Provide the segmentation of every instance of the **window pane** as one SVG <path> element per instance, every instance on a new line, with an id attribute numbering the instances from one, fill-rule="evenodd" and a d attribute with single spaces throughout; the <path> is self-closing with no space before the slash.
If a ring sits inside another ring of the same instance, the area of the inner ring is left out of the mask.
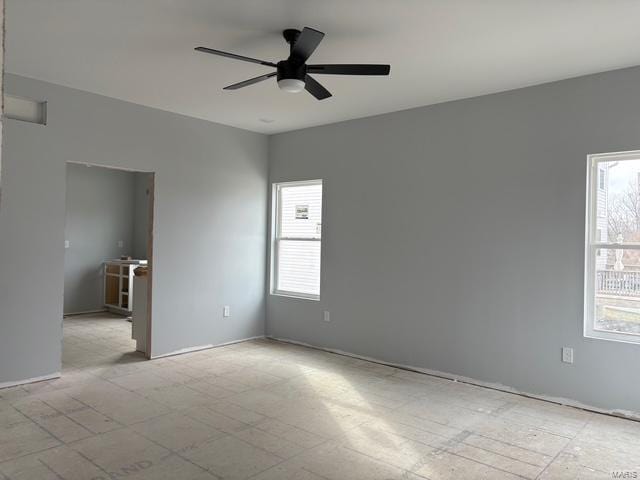
<path id="1" fill-rule="evenodd" d="M 282 186 L 281 191 L 280 220 L 280 237 L 311 238 L 321 238 L 322 198 L 322 184 L 310 185 Z"/>
<path id="2" fill-rule="evenodd" d="M 278 261 L 277 290 L 281 291 L 301 293 L 309 295 L 319 295 L 320 291 L 320 263 L 321 241 L 311 241 L 281 240 L 279 242 Z"/>
<path id="3" fill-rule="evenodd" d="M 595 241 L 612 242 L 640 242 L 640 159 L 634 160 L 598 162 L 597 216 L 594 227 L 601 232 L 601 236 L 596 236 Z"/>
<path id="4" fill-rule="evenodd" d="M 640 268 L 638 260 L 640 259 L 640 250 L 606 249 L 599 249 L 596 254 L 595 285 L 595 302 L 594 329 L 598 330 L 623 333 L 640 334 Z"/>

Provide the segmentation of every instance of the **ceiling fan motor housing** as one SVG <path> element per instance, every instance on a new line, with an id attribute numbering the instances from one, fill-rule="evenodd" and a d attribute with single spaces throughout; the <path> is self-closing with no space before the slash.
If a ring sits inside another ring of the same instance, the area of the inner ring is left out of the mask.
<path id="1" fill-rule="evenodd" d="M 283 31 L 283 36 L 291 48 L 291 54 L 289 59 L 281 61 L 277 63 L 277 80 L 280 86 L 290 85 L 295 89 L 294 85 L 305 81 L 307 70 L 306 65 L 304 61 L 297 61 L 294 57 L 294 46 L 302 31 L 291 28 Z M 288 90 L 288 88 L 283 89 Z"/>
<path id="2" fill-rule="evenodd" d="M 277 63 L 277 80 L 279 81 L 283 79 L 295 79 L 304 81 L 306 76 L 307 71 L 306 64 L 300 64 L 293 62 L 289 60 L 285 60 Z"/>
<path id="3" fill-rule="evenodd" d="M 277 67 L 277 78 L 279 89 L 292 93 L 297 93 L 305 89 L 306 70 L 307 70 L 305 63 L 301 64 L 290 60 L 286 60 L 278 62 Z"/>

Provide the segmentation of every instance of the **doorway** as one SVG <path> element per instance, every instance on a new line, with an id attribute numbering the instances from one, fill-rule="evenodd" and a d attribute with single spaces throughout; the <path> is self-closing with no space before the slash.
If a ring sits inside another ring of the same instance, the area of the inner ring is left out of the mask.
<path id="1" fill-rule="evenodd" d="M 151 310 L 153 246 L 154 173 L 80 163 L 67 162 L 66 167 L 66 193 L 63 334 L 62 365 L 64 369 L 80 369 L 111 366 L 150 358 L 151 347 Z"/>

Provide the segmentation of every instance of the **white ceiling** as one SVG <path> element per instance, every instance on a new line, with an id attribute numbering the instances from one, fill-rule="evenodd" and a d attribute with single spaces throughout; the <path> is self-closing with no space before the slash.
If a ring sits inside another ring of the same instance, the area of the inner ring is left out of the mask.
<path id="1" fill-rule="evenodd" d="M 564 78 L 640 64 L 640 0 L 7 0 L 7 71 L 174 112 L 265 133 L 280 132 L 516 88 Z M 269 72 L 270 68 L 192 51 L 195 46 L 205 46 L 272 61 L 285 58 L 289 50 L 280 33 L 283 28 L 310 26 L 327 34 L 309 63 L 391 63 L 391 77 L 358 77 L 316 76 L 335 96 L 320 102 L 306 93 L 290 94 L 279 91 L 274 79 L 236 91 L 222 91 L 223 86 Z"/>

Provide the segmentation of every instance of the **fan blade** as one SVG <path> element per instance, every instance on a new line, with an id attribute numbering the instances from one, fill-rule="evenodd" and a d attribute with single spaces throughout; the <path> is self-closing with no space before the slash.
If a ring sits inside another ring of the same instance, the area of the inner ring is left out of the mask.
<path id="1" fill-rule="evenodd" d="M 317 99 L 322 100 L 330 97 L 333 95 L 329 91 L 318 82 L 310 76 L 306 74 L 305 81 L 305 89 Z"/>
<path id="2" fill-rule="evenodd" d="M 256 77 L 240 82 L 224 87 L 224 90 L 235 90 L 251 85 L 255 84 L 273 77 L 277 75 L 277 72 L 273 72 L 271 73 Z"/>
<path id="3" fill-rule="evenodd" d="M 201 52 L 217 55 L 234 59 L 249 62 L 263 65 L 268 66 L 275 67 L 278 66 L 274 63 L 253 58 L 239 55 L 231 53 L 208 48 L 206 47 L 196 47 L 195 50 Z"/>
<path id="4" fill-rule="evenodd" d="M 328 64 L 324 65 L 308 65 L 306 70 L 310 73 L 319 74 L 353 75 L 389 75 L 390 71 L 390 65 L 374 64 Z"/>
<path id="5" fill-rule="evenodd" d="M 321 42 L 325 34 L 324 33 L 308 27 L 304 27 L 302 31 L 294 43 L 291 50 L 290 58 L 301 64 L 305 63 Z"/>

